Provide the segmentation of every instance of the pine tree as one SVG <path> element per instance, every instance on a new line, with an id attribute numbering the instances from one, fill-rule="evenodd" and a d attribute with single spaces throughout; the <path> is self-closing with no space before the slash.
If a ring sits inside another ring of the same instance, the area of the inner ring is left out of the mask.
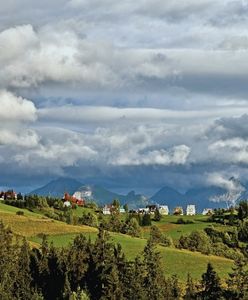
<path id="1" fill-rule="evenodd" d="M 18 247 L 14 244 L 13 239 L 13 235 L 10 229 L 5 227 L 1 221 L 0 224 L 0 258 L 1 256 L 0 263 L 0 299 L 10 300 L 14 299 L 14 284 L 17 276 L 16 272 L 16 268 L 18 257 Z"/>
<path id="2" fill-rule="evenodd" d="M 68 277 L 72 291 L 76 291 L 78 287 L 82 288 L 83 289 L 86 283 L 85 278 L 89 265 L 88 263 L 90 254 L 89 243 L 84 235 L 80 234 L 74 239 L 73 243 L 69 249 L 67 254 L 66 265 L 67 265 Z"/>
<path id="3" fill-rule="evenodd" d="M 207 300 L 213 300 L 222 299 L 222 295 L 223 293 L 221 287 L 220 280 L 216 272 L 215 272 L 211 263 L 208 263 L 207 267 L 207 271 L 202 276 L 202 290 L 201 295 L 202 299 Z"/>
<path id="4" fill-rule="evenodd" d="M 233 269 L 233 272 L 229 274 L 229 278 L 230 277 L 227 281 L 227 283 L 229 287 L 228 291 L 232 296 L 233 299 L 245 299 L 245 294 L 248 294 L 248 270 L 246 269 L 247 263 L 245 260 L 239 259 L 235 261 L 235 266 L 231 269 Z"/>
<path id="5" fill-rule="evenodd" d="M 30 265 L 30 251 L 29 246 L 25 238 L 22 245 L 20 249 L 19 256 L 17 264 L 17 277 L 15 283 L 15 295 L 17 299 L 27 299 L 27 300 L 32 298 L 31 282 Z"/>
<path id="6" fill-rule="evenodd" d="M 158 300 L 163 299 L 164 287 L 165 280 L 161 266 L 160 256 L 158 252 L 156 252 L 155 247 L 151 240 L 148 240 L 147 244 L 144 249 L 144 261 L 146 272 L 145 285 L 147 293 L 147 298 L 149 299 Z"/>
<path id="7" fill-rule="evenodd" d="M 192 279 L 192 278 L 188 272 L 187 281 L 185 294 L 183 299 L 186 300 L 192 300 L 196 299 L 196 288 Z"/>
<path id="8" fill-rule="evenodd" d="M 154 215 L 154 221 L 160 221 L 161 219 L 161 215 L 158 208 L 156 208 Z"/>
<path id="9" fill-rule="evenodd" d="M 147 299 L 147 296 L 145 288 L 145 284 L 146 270 L 145 265 L 141 258 L 138 255 L 133 262 L 128 262 L 126 263 L 124 272 L 125 276 L 123 281 L 124 291 L 124 297 L 127 299 L 138 300 L 142 300 Z"/>

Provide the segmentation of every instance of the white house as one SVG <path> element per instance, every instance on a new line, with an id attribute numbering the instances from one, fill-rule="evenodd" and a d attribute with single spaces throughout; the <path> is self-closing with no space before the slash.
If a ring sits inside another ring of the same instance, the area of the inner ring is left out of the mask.
<path id="1" fill-rule="evenodd" d="M 192 216 L 196 214 L 196 209 L 195 205 L 187 205 L 186 211 L 186 215 Z"/>
<path id="2" fill-rule="evenodd" d="M 63 206 L 67 208 L 71 207 L 71 202 L 67 200 L 67 202 L 66 200 L 63 204 Z"/>
<path id="3" fill-rule="evenodd" d="M 111 213 L 111 206 L 107 205 L 104 206 L 102 211 L 104 215 L 110 215 Z"/>
<path id="4" fill-rule="evenodd" d="M 162 215 L 168 215 L 169 213 L 169 209 L 167 205 L 163 205 L 159 206 L 159 213 Z"/>
<path id="5" fill-rule="evenodd" d="M 126 212 L 124 208 L 123 207 L 122 205 L 119 209 L 120 214 L 121 213 L 125 213 Z"/>
<path id="6" fill-rule="evenodd" d="M 202 215 L 211 215 L 213 213 L 213 209 L 209 208 L 205 208 L 202 213 Z"/>

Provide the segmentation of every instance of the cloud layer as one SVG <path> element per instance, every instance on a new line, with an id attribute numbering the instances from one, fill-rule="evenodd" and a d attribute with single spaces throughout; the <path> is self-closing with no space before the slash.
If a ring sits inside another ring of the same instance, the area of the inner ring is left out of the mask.
<path id="1" fill-rule="evenodd" d="M 208 0 L 199 1 L 191 0 L 184 3 L 174 1 L 148 0 L 131 1 L 67 0 L 44 1 L 38 4 L 30 0 L 13 0 L 0 6 L 0 169 L 4 179 L 0 185 L 11 185 L 13 180 L 18 184 L 32 186 L 56 176 L 73 176 L 83 180 L 102 182 L 116 187 L 153 188 L 168 184 L 184 190 L 193 185 L 214 184 L 207 179 L 212 173 L 217 183 L 233 175 L 246 179 L 248 159 L 248 90 L 247 85 L 248 63 L 248 2 L 226 0 L 219 2 Z"/>

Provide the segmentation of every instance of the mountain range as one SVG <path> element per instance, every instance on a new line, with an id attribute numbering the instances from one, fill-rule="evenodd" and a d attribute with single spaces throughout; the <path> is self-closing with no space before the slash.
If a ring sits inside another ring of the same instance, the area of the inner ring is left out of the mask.
<path id="1" fill-rule="evenodd" d="M 140 194 L 136 194 L 133 190 L 126 195 L 122 195 L 108 190 L 98 185 L 85 185 L 74 179 L 70 178 L 59 178 L 52 181 L 47 184 L 46 185 L 31 192 L 28 194 L 36 194 L 42 196 L 49 196 L 53 197 L 62 198 L 65 192 L 72 194 L 77 191 L 82 191 L 86 188 L 91 191 L 91 199 L 95 201 L 98 205 L 102 205 L 107 204 L 113 201 L 113 199 L 119 199 L 121 204 L 128 204 L 129 208 L 144 207 L 148 204 L 148 198 L 145 196 Z"/>
<path id="2" fill-rule="evenodd" d="M 159 191 L 149 198 L 141 194 L 136 194 L 134 190 L 125 195 L 123 195 L 110 191 L 99 185 L 85 185 L 77 180 L 70 178 L 59 178 L 50 182 L 44 186 L 31 192 L 30 194 L 35 194 L 43 196 L 49 196 L 62 198 L 65 192 L 72 194 L 77 191 L 82 191 L 86 188 L 90 190 L 92 196 L 90 197 L 99 205 L 103 205 L 112 202 L 114 198 L 119 200 L 122 204 L 128 204 L 129 208 L 143 207 L 150 204 L 168 205 L 171 211 L 176 206 L 181 206 L 186 208 L 187 204 L 195 204 L 198 212 L 200 212 L 205 208 L 213 208 L 226 207 L 226 203 L 222 201 L 217 200 L 227 193 L 227 190 L 223 188 L 212 186 L 190 189 L 185 193 L 181 193 L 175 189 L 167 186 L 162 187 Z M 239 194 L 236 200 L 247 199 L 248 193 L 248 187 L 242 184 L 232 177 L 228 180 L 233 181 L 233 183 L 242 187 L 242 193 Z"/>

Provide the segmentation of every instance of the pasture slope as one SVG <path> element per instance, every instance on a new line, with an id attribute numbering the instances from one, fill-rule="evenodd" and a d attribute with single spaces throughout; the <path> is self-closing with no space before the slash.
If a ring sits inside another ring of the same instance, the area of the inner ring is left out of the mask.
<path id="1" fill-rule="evenodd" d="M 47 234 L 49 242 L 53 242 L 55 246 L 65 246 L 72 242 L 77 234 L 81 233 L 89 237 L 94 241 L 97 235 L 97 229 L 87 226 L 78 226 L 70 225 L 44 217 L 43 215 L 31 212 L 25 209 L 21 209 L 13 207 L 0 203 L 0 220 L 11 228 L 15 234 L 27 237 L 32 245 L 40 245 L 42 238 L 41 239 L 42 234 Z M 196 252 L 192 252 L 185 250 L 180 250 L 173 248 L 166 248 L 159 245 L 157 248 L 160 254 L 163 267 L 167 276 L 177 274 L 180 280 L 185 281 L 187 277 L 187 272 L 191 273 L 192 277 L 199 280 L 201 275 L 206 269 L 207 263 L 211 262 L 221 277 L 225 278 L 230 271 L 233 264 L 232 261 L 221 257 L 211 256 L 207 256 Z M 141 253 L 146 243 L 146 238 L 133 238 L 129 236 L 117 233 L 110 233 L 110 239 L 116 243 L 120 243 L 127 258 L 132 260 L 137 254 Z M 190 226 L 186 230 L 192 230 L 191 226 L 197 227 L 195 224 L 183 225 L 176 225 L 176 229 L 173 225 L 171 229 L 171 220 L 164 221 L 164 219 L 157 225 L 168 234 L 170 234 L 170 230 L 174 231 L 176 236 L 183 230 L 184 226 Z M 17 215 L 16 211 L 23 211 L 24 215 Z M 145 229 L 144 236 L 148 234 Z M 168 224 L 168 228 L 164 225 Z"/>

